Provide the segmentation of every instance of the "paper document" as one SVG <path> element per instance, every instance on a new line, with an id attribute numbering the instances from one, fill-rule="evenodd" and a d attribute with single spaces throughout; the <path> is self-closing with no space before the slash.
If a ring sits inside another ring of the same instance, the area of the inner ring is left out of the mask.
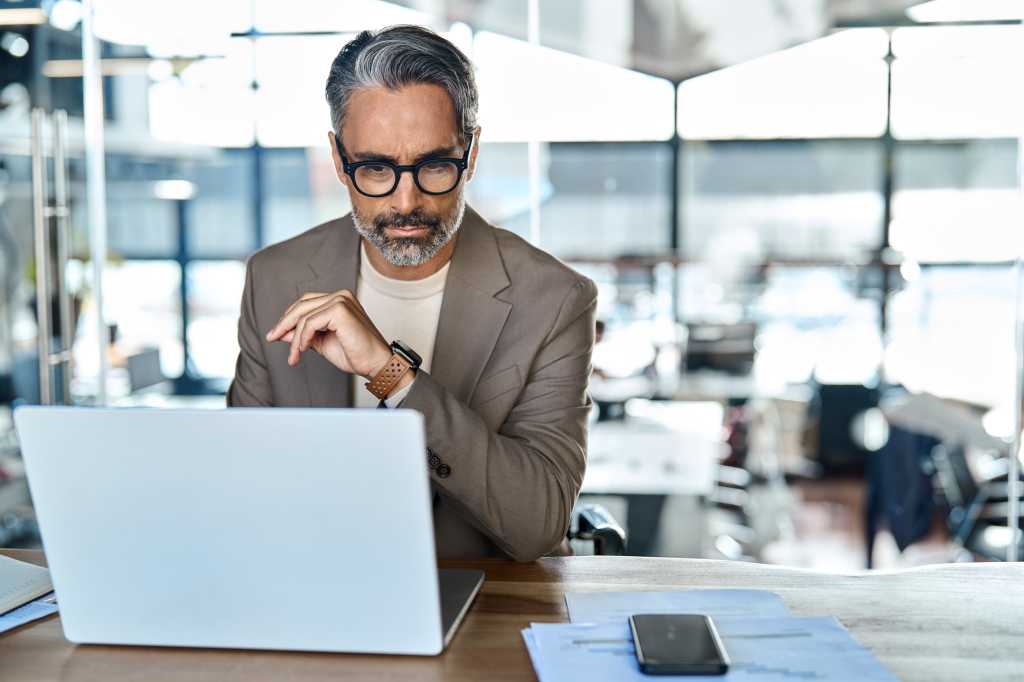
<path id="1" fill-rule="evenodd" d="M 0 615 L 0 633 L 20 626 L 30 622 L 57 612 L 58 608 L 54 597 L 51 593 L 4 614 Z"/>
<path id="2" fill-rule="evenodd" d="M 53 590 L 48 570 L 42 567 L 13 559 L 6 556 L 0 555 L 0 615 L 21 606 Z"/>
<path id="3" fill-rule="evenodd" d="M 750 618 L 788 615 L 788 611 L 780 597 L 774 593 L 762 590 L 732 589 L 689 589 L 685 590 L 649 592 L 610 592 L 566 593 L 565 599 L 571 621 L 592 623 L 608 621 L 626 622 L 630 615 L 644 613 L 696 613 L 709 615 L 716 619 L 733 616 Z"/>
<path id="4" fill-rule="evenodd" d="M 895 682 L 895 678 L 833 618 L 784 618 L 716 618 L 715 622 L 731 662 L 729 672 L 723 676 L 659 676 L 659 680 L 677 679 L 692 682 L 759 682 L 807 680 L 822 681 Z M 628 626 L 625 622 L 608 622 L 599 624 L 535 624 L 523 635 L 541 682 L 568 680 L 650 682 L 651 678 L 640 672 Z"/>

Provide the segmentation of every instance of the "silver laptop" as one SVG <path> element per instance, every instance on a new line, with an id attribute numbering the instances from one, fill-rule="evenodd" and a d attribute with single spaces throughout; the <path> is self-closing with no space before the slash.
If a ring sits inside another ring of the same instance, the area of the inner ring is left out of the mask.
<path id="1" fill-rule="evenodd" d="M 438 655 L 448 643 L 484 580 L 480 571 L 437 570 L 422 417 L 409 410 L 289 409 L 178 410 L 23 407 L 14 416 L 66 637 L 73 642 L 88 643 Z"/>

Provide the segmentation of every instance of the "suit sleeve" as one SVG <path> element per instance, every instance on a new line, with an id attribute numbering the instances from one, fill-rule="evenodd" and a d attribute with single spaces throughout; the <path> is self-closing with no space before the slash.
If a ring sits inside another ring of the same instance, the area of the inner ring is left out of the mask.
<path id="1" fill-rule="evenodd" d="M 266 361 L 263 350 L 263 336 L 256 325 L 254 298 L 254 266 L 251 258 L 246 269 L 245 283 L 242 297 L 238 327 L 239 354 L 236 363 L 235 375 L 227 394 L 227 407 L 273 406 L 272 390 Z"/>
<path id="2" fill-rule="evenodd" d="M 436 487 L 465 514 L 468 520 L 493 540 L 498 547 L 517 561 L 531 561 L 555 549 L 565 537 L 586 466 L 587 419 L 591 405 L 587 392 L 594 335 L 596 288 L 588 279 L 576 282 L 563 300 L 555 321 L 538 352 L 518 400 L 497 434 L 490 430 L 482 418 L 424 371 L 419 373 L 401 407 L 419 410 L 424 417 L 428 447 L 448 466 L 433 469 L 431 476 Z"/>

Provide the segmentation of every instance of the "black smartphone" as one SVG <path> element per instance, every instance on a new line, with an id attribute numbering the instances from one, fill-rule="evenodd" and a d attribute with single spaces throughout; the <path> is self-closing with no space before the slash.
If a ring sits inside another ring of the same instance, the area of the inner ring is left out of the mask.
<path id="1" fill-rule="evenodd" d="M 711 675 L 724 674 L 728 671 L 729 661 L 720 637 L 711 619 L 707 615 L 693 614 L 641 614 L 630 616 L 629 621 L 638 661 L 642 673 L 654 675 Z"/>

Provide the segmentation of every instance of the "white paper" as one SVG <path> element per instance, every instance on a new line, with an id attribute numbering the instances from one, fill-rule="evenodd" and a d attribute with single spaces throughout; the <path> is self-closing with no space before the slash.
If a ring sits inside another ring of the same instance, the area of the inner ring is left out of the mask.
<path id="1" fill-rule="evenodd" d="M 0 633 L 20 626 L 32 621 L 42 618 L 58 611 L 58 607 L 52 593 L 51 593 L 4 614 L 0 616 Z"/>
<path id="2" fill-rule="evenodd" d="M 730 660 L 729 672 L 725 675 L 707 676 L 659 676 L 659 680 L 677 680 L 693 682 L 791 682 L 795 680 L 879 682 L 895 682 L 895 678 L 833 618 L 722 618 L 715 621 Z M 650 682 L 651 677 L 640 672 L 627 623 L 623 622 L 608 622 L 599 624 L 533 624 L 531 628 L 534 646 L 531 656 L 541 682 L 568 680 Z"/>

